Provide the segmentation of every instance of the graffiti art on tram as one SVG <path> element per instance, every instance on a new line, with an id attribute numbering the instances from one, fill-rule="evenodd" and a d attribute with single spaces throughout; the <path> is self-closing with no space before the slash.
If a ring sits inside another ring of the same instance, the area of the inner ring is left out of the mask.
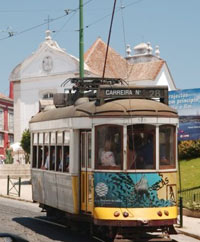
<path id="1" fill-rule="evenodd" d="M 94 177 L 95 193 L 95 206 L 102 207 L 116 207 L 114 206 L 123 207 L 133 207 L 137 208 L 148 207 L 154 207 L 173 206 L 175 203 L 174 199 L 172 200 L 166 200 L 166 189 L 167 185 L 169 185 L 169 181 L 167 177 L 163 178 L 162 174 L 152 173 L 138 174 L 110 173 L 95 173 Z M 162 197 L 159 192 L 161 190 L 165 191 Z"/>

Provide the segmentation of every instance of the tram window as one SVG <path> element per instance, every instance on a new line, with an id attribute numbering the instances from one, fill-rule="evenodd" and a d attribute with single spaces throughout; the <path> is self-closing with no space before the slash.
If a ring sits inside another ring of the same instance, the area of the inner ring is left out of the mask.
<path id="1" fill-rule="evenodd" d="M 43 147 L 42 146 L 38 146 L 38 167 L 36 168 L 40 168 L 42 164 L 43 152 Z"/>
<path id="2" fill-rule="evenodd" d="M 161 125 L 159 129 L 159 152 L 160 164 L 160 168 L 175 168 L 175 127 L 168 125 Z"/>
<path id="3" fill-rule="evenodd" d="M 55 150 L 55 146 L 51 146 L 50 149 L 50 161 L 49 159 L 50 163 L 50 170 L 55 170 L 55 163 L 56 159 Z"/>
<path id="4" fill-rule="evenodd" d="M 44 158 L 42 162 L 41 169 L 47 169 L 48 171 L 49 167 L 49 151 L 48 146 L 44 146 Z"/>
<path id="5" fill-rule="evenodd" d="M 123 154 L 122 150 L 123 144 L 123 138 L 122 140 L 123 135 L 122 131 L 122 127 L 117 125 L 103 125 L 96 127 L 96 168 L 99 169 L 120 169 L 122 168 L 123 160 Z"/>
<path id="6" fill-rule="evenodd" d="M 56 159 L 57 163 L 56 161 L 56 171 L 62 171 L 62 168 L 63 164 L 62 166 L 63 161 L 63 157 L 62 146 L 57 146 Z"/>
<path id="7" fill-rule="evenodd" d="M 36 168 L 37 160 L 37 146 L 33 146 L 32 155 L 32 168 Z"/>
<path id="8" fill-rule="evenodd" d="M 130 169 L 155 169 L 155 127 L 151 125 L 146 125 L 142 124 L 140 125 L 136 125 L 128 126 L 127 131 L 127 168 Z"/>
<path id="9" fill-rule="evenodd" d="M 69 172 L 69 163 L 70 159 L 69 161 L 70 154 L 70 151 L 69 146 L 64 146 L 64 150 L 63 163 L 63 172 Z"/>

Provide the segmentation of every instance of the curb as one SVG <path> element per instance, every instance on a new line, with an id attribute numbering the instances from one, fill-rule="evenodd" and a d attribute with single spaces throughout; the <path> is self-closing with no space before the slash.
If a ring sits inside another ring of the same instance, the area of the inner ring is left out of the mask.
<path id="1" fill-rule="evenodd" d="M 0 194 L 0 197 L 7 198 L 11 199 L 25 202 L 34 203 L 34 201 L 33 200 L 29 200 L 18 197 L 11 196 L 7 195 Z"/>
<path id="2" fill-rule="evenodd" d="M 182 231 L 184 230 L 178 229 L 176 228 L 177 233 L 186 235 L 193 238 L 200 240 L 200 236 L 198 235 L 193 234 L 188 232 Z"/>

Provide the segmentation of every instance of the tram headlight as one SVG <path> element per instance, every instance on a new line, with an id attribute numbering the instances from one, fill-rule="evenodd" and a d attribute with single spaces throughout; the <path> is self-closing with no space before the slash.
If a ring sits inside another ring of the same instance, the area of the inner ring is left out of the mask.
<path id="1" fill-rule="evenodd" d="M 158 210 L 157 215 L 161 217 L 162 216 L 162 212 L 160 210 L 159 212 Z"/>
<path id="2" fill-rule="evenodd" d="M 115 217 L 119 217 L 120 213 L 117 211 L 115 211 L 114 214 Z"/>
<path id="3" fill-rule="evenodd" d="M 123 212 L 123 215 L 125 218 L 129 216 L 129 213 L 127 212 Z"/>
<path id="4" fill-rule="evenodd" d="M 166 210 L 164 210 L 164 214 L 167 216 L 169 216 L 169 212 Z"/>

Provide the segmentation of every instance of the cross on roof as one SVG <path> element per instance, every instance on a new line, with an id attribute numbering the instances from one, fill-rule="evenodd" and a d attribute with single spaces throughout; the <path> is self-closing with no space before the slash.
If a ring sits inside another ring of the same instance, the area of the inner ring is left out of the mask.
<path id="1" fill-rule="evenodd" d="M 47 21 L 47 28 L 49 31 L 50 25 L 49 23 L 52 21 L 53 21 L 53 18 L 52 20 L 48 14 L 48 18 L 43 20 L 46 21 Z"/>

